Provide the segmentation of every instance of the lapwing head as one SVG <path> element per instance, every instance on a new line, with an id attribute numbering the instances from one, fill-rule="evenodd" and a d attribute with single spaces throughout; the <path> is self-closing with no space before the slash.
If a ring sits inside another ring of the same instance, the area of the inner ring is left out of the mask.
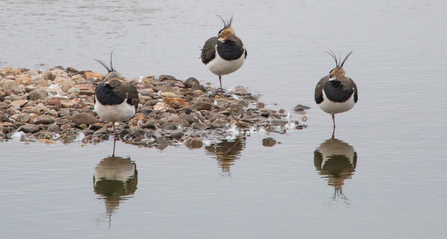
<path id="1" fill-rule="evenodd" d="M 232 15 L 229 21 L 227 18 L 226 22 L 222 17 L 219 16 L 224 24 L 224 28 L 219 31 L 218 36 L 218 40 L 222 42 L 224 42 L 230 38 L 230 37 L 235 36 L 235 31 L 231 28 L 231 24 L 233 19 L 233 17 Z"/>
<path id="2" fill-rule="evenodd" d="M 95 60 L 103 66 L 108 72 L 109 73 L 104 76 L 104 80 L 109 81 L 113 79 L 118 79 L 118 80 L 122 79 L 122 77 L 118 72 L 117 73 L 113 67 L 112 59 L 113 53 L 113 49 L 110 56 L 110 67 L 105 63 L 102 60 L 94 59 Z"/>
<path id="3" fill-rule="evenodd" d="M 329 72 L 329 74 L 330 78 L 337 77 L 343 77 L 345 76 L 345 72 L 343 68 L 343 66 L 346 61 L 353 51 L 350 51 L 344 59 L 342 62 L 340 55 L 337 59 L 337 57 L 330 49 L 330 52 L 325 52 L 327 53 L 333 58 L 336 64 L 336 67 Z"/>

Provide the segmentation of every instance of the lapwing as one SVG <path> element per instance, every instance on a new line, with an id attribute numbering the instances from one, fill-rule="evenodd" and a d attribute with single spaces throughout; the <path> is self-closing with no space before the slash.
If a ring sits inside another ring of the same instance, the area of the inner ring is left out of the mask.
<path id="1" fill-rule="evenodd" d="M 322 78 L 317 85 L 315 89 L 315 101 L 323 111 L 327 113 L 332 115 L 334 129 L 335 127 L 335 114 L 345 112 L 353 108 L 358 100 L 358 92 L 357 87 L 353 80 L 345 76 L 345 72 L 343 68 L 344 64 L 348 58 L 352 53 L 352 51 L 349 52 L 342 62 L 340 57 L 337 59 L 336 55 L 331 51 L 327 52 L 335 61 L 336 67 L 330 71 L 328 75 Z"/>
<path id="2" fill-rule="evenodd" d="M 323 178 L 325 178 L 330 186 L 334 187 L 334 193 L 333 200 L 340 196 L 345 200 L 348 201 L 342 190 L 345 180 L 351 179 L 355 171 L 357 163 L 357 154 L 352 146 L 347 143 L 335 138 L 334 135 L 332 137 L 321 144 L 314 152 L 314 165 L 316 169 Z"/>
<path id="3" fill-rule="evenodd" d="M 116 140 L 115 122 L 122 122 L 128 120 L 136 113 L 139 101 L 138 91 L 134 85 L 128 82 L 124 81 L 120 74 L 113 69 L 112 58 L 113 50 L 110 57 L 110 69 L 105 63 L 100 60 L 94 59 L 107 69 L 108 73 L 104 78 L 104 80 L 95 88 L 94 110 L 99 116 L 101 118 L 106 121 L 112 122 L 114 134 L 114 143 Z"/>
<path id="4" fill-rule="evenodd" d="M 201 51 L 201 59 L 211 72 L 219 76 L 221 95 L 223 95 L 222 84 L 221 80 L 222 76 L 232 73 L 239 69 L 243 64 L 247 56 L 247 51 L 242 42 L 235 34 L 235 32 L 231 27 L 233 16 L 231 16 L 230 20 L 225 21 L 224 19 L 219 16 L 224 24 L 224 28 L 219 31 L 217 37 L 212 37 L 206 41 Z"/>

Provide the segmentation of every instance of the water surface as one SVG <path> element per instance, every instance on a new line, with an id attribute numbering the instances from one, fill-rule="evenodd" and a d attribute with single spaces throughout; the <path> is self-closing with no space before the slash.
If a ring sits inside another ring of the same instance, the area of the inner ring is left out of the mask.
<path id="1" fill-rule="evenodd" d="M 240 70 L 223 78 L 224 87 L 246 86 L 251 92 L 262 94 L 261 100 L 270 108 L 290 111 L 291 119 L 301 119 L 291 108 L 298 104 L 308 105 L 306 129 L 289 131 L 285 134 L 267 134 L 242 135 L 223 142 L 211 142 L 201 149 L 190 150 L 182 146 L 163 149 L 140 148 L 122 143 L 117 144 L 117 155 L 122 159 L 107 163 L 113 142 L 106 142 L 96 145 L 22 143 L 18 140 L 0 143 L 0 178 L 1 238 L 104 238 L 108 237 L 163 238 L 324 238 L 443 238 L 446 233 L 446 175 L 445 123 L 447 104 L 442 98 L 447 89 L 444 79 L 447 62 L 446 36 L 443 23 L 447 21 L 445 1 L 346 1 L 338 2 L 316 1 L 227 1 L 218 3 L 206 1 L 76 1 L 0 1 L 0 39 L 2 50 L 0 67 L 12 66 L 46 70 L 56 65 L 105 73 L 93 58 L 108 60 L 109 52 L 114 49 L 114 66 L 127 77 L 168 74 L 183 80 L 190 76 L 217 86 L 219 81 L 198 59 L 204 40 L 218 33 L 223 24 L 216 15 L 227 16 L 234 14 L 233 27 L 248 49 L 248 59 Z M 343 55 L 354 49 L 344 68 L 359 88 L 359 102 L 351 111 L 337 116 L 336 140 L 330 140 L 332 133 L 331 117 L 314 106 L 313 93 L 316 83 L 334 67 L 334 62 L 324 51 L 330 50 Z M 272 137 L 280 143 L 272 147 L 262 147 L 262 139 Z M 106 171 L 98 172 L 104 164 L 108 165 Z M 99 175 L 108 175 L 98 182 Z"/>

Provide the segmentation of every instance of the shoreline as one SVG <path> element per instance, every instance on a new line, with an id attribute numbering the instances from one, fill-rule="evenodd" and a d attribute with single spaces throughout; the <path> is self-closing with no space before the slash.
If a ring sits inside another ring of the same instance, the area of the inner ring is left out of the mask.
<path id="1" fill-rule="evenodd" d="M 117 124 L 117 139 L 135 145 L 147 147 L 155 147 L 161 150 L 171 145 L 184 145 L 190 149 L 201 148 L 204 140 L 219 140 L 233 138 L 240 134 L 251 134 L 255 132 L 284 133 L 289 130 L 306 128 L 304 115 L 300 120 L 292 119 L 284 109 L 276 110 L 266 109 L 258 96 L 251 93 L 242 87 L 236 87 L 233 91 L 225 93 L 224 98 L 219 95 L 219 89 L 201 84 L 197 79 L 191 77 L 183 81 L 169 75 L 160 75 L 160 77 L 148 76 L 137 79 L 125 79 L 136 86 L 139 93 L 140 103 L 136 114 L 129 121 Z M 81 137 L 81 142 L 95 144 L 113 137 L 112 124 L 101 120 L 93 110 L 94 103 L 95 87 L 103 79 L 103 74 L 90 71 L 78 71 L 71 67 L 64 68 L 57 65 L 45 72 L 29 69 L 6 67 L 0 69 L 0 143 L 19 136 L 22 141 L 31 142 L 54 143 L 59 141 L 65 144 L 73 142 Z M 300 112 L 309 108 L 299 104 L 294 110 Z"/>

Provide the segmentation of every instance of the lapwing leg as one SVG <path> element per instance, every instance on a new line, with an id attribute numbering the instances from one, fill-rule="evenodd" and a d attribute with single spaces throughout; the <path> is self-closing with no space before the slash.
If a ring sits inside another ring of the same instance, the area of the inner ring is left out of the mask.
<path id="1" fill-rule="evenodd" d="M 221 96 L 223 96 L 223 91 L 221 79 L 221 75 L 219 75 L 220 89 Z"/>
<path id="2" fill-rule="evenodd" d="M 336 115 L 332 114 L 333 124 L 334 129 L 336 127 L 335 122 L 335 116 Z"/>
<path id="3" fill-rule="evenodd" d="M 113 126 L 113 130 L 114 138 L 113 150 L 112 157 L 114 157 L 115 151 L 116 139 L 115 126 L 115 122 L 112 122 Z"/>
<path id="4" fill-rule="evenodd" d="M 333 127 L 332 138 L 333 140 L 335 136 L 335 127 Z"/>

